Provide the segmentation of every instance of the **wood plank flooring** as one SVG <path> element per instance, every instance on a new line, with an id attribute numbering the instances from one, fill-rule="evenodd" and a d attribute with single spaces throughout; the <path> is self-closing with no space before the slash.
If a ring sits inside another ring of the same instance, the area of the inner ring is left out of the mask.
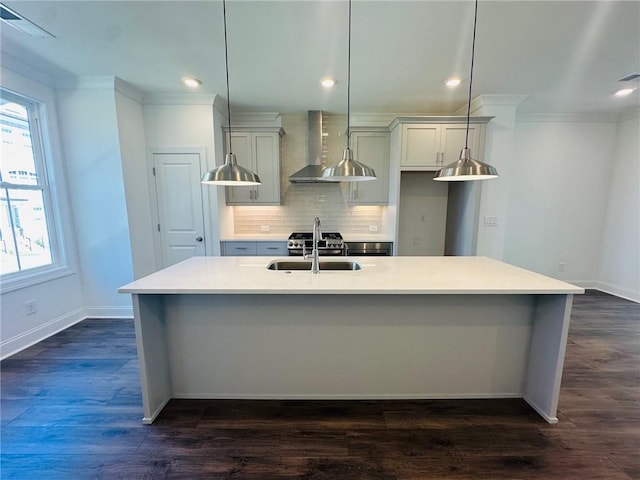
<path id="1" fill-rule="evenodd" d="M 50 479 L 318 479 L 507 479 L 618 480 L 640 479 L 640 305 L 594 291 L 575 298 L 557 425 L 547 425 L 522 400 L 395 401 L 171 401 L 153 426 L 141 425 L 142 412 L 133 322 L 125 320 L 86 320 L 0 363 L 1 479 Z"/>

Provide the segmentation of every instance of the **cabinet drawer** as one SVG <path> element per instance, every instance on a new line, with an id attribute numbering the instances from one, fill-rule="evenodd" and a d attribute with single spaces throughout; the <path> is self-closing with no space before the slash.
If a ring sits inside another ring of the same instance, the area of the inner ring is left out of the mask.
<path id="1" fill-rule="evenodd" d="M 256 242 L 223 242 L 223 254 L 226 256 L 256 256 Z"/>
<path id="2" fill-rule="evenodd" d="M 288 256 L 287 242 L 279 242 L 277 241 L 273 242 L 257 242 L 257 256 Z"/>

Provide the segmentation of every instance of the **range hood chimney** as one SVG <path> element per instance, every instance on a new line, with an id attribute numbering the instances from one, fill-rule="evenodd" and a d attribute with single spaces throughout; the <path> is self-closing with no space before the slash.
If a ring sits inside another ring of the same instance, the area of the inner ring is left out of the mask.
<path id="1" fill-rule="evenodd" d="M 322 127 L 323 115 L 322 111 L 313 110 L 308 112 L 308 135 L 307 140 L 308 144 L 307 153 L 307 165 L 290 176 L 288 180 L 292 183 L 336 183 L 336 181 L 321 177 L 324 169 L 322 165 Z"/>

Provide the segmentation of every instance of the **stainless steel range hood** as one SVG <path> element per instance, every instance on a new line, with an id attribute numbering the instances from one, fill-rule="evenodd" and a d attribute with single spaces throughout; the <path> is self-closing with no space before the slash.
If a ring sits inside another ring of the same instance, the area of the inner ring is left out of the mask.
<path id="1" fill-rule="evenodd" d="M 336 180 L 329 180 L 322 177 L 322 172 L 324 168 L 322 165 L 322 125 L 323 115 L 322 111 L 308 111 L 308 132 L 307 165 L 290 176 L 288 180 L 292 183 L 336 183 Z"/>

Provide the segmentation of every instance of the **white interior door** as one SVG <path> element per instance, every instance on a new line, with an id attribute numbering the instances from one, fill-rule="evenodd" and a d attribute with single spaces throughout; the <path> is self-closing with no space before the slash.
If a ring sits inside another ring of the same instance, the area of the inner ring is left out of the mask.
<path id="1" fill-rule="evenodd" d="M 205 255 L 203 204 L 200 180 L 201 176 L 200 155 L 196 153 L 154 153 L 153 158 L 157 199 L 158 219 L 162 257 L 162 266 L 166 267 L 191 257 Z"/>

